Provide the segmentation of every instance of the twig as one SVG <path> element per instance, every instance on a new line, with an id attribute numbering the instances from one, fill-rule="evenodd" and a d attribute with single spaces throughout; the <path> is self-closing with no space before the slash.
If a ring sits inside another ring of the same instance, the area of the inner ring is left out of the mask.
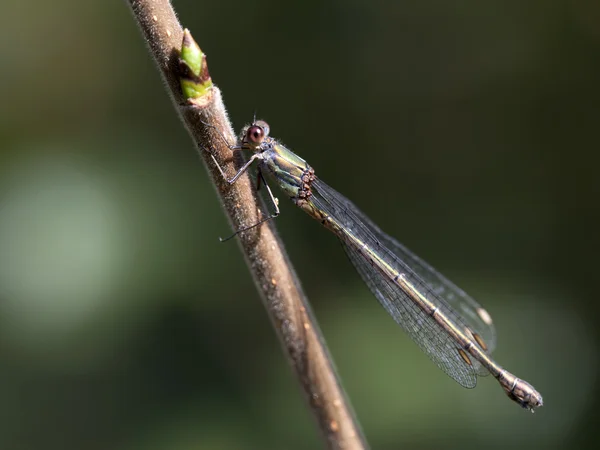
<path id="1" fill-rule="evenodd" d="M 297 376 L 306 398 L 329 448 L 336 449 L 365 449 L 367 445 L 339 382 L 322 336 L 298 281 L 271 223 L 266 223 L 239 236 L 238 240 L 253 278 L 290 363 Z M 257 196 L 246 174 L 231 186 L 225 182 L 205 149 L 210 149 L 220 164 L 227 168 L 229 177 L 235 172 L 231 150 L 223 140 L 222 135 L 230 142 L 235 142 L 234 135 L 223 104 L 219 90 L 215 87 L 211 88 L 211 97 L 202 105 L 190 105 L 181 93 L 178 64 L 183 35 L 183 31 L 168 0 L 128 0 L 131 8 L 166 84 L 175 107 L 198 149 L 211 176 L 226 213 L 234 230 L 240 229 L 259 220 L 261 216 Z"/>

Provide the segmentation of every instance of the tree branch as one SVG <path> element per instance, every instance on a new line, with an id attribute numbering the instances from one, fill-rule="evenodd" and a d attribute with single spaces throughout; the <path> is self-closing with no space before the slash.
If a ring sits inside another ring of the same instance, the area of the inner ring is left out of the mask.
<path id="1" fill-rule="evenodd" d="M 322 336 L 292 267 L 275 232 L 272 221 L 239 235 L 238 240 L 255 283 L 290 363 L 297 376 L 306 398 L 330 449 L 365 449 L 367 445 L 339 382 Z M 180 88 L 179 51 L 182 45 L 183 31 L 168 0 L 129 0 L 128 2 L 165 82 L 176 109 L 204 161 L 233 229 L 237 230 L 257 222 L 261 217 L 259 200 L 246 173 L 233 185 L 227 184 L 210 158 L 208 148 L 230 176 L 236 172 L 232 152 L 222 138 L 235 143 L 234 135 L 218 89 L 212 86 L 204 103 L 191 104 L 184 97 Z"/>

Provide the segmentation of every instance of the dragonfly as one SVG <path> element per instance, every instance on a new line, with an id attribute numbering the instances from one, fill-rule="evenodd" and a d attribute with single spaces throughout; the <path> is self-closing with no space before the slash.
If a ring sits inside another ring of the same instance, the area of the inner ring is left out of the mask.
<path id="1" fill-rule="evenodd" d="M 301 209 L 338 237 L 349 259 L 375 297 L 396 322 L 440 369 L 465 388 L 475 388 L 478 377 L 492 374 L 510 399 L 531 412 L 543 405 L 542 396 L 532 385 L 502 368 L 490 356 L 496 345 L 495 328 L 490 314 L 471 297 L 428 264 L 382 230 L 349 200 L 319 179 L 314 170 L 306 161 L 269 135 L 271 127 L 264 121 L 254 119 L 253 123 L 243 128 L 236 146 L 227 145 L 234 151 L 252 150 L 252 155 L 231 179 L 229 179 L 211 152 L 213 161 L 227 183 L 232 184 L 255 163 L 257 164 L 257 188 L 262 181 L 274 206 L 274 212 L 253 225 L 237 230 L 229 239 L 280 215 L 279 203 L 264 178 L 265 174 Z"/>

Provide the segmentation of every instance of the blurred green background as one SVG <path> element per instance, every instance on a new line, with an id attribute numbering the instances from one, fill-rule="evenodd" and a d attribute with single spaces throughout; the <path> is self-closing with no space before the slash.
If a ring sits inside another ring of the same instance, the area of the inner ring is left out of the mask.
<path id="1" fill-rule="evenodd" d="M 271 124 L 271 132 L 307 160 L 321 178 L 358 204 L 373 220 L 477 298 L 494 317 L 498 333 L 497 361 L 541 390 L 546 405 L 533 417 L 508 400 L 493 378 L 482 379 L 475 390 L 462 389 L 428 360 L 383 311 L 349 264 L 335 237 L 285 200 L 277 226 L 307 292 L 367 438 L 373 448 L 582 448 L 594 444 L 598 390 L 598 161 L 600 85 L 600 5 L 594 0 L 244 1 L 177 1 L 174 8 L 208 56 L 211 77 L 221 87 L 233 122 L 239 129 L 255 112 Z M 3 1 L 0 53 L 0 446 L 1 450 L 57 449 L 178 450 L 201 449 L 309 449 L 322 445 L 236 245 L 217 242 L 230 231 L 202 164 L 176 115 L 125 2 L 63 0 L 27 2 Z"/>

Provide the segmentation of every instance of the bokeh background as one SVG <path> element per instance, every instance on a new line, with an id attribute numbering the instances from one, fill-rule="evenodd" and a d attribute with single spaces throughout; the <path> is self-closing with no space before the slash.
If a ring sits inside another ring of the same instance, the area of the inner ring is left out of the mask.
<path id="1" fill-rule="evenodd" d="M 176 0 L 173 4 L 207 55 L 212 79 L 221 87 L 232 120 L 239 129 L 255 112 L 270 123 L 272 132 L 314 166 L 318 175 L 361 207 L 375 221 L 473 295 L 494 317 L 498 334 L 497 361 L 541 390 L 547 405 L 532 416 L 508 400 L 493 378 L 482 379 L 475 390 L 464 390 L 432 364 L 382 310 L 348 262 L 336 239 L 285 200 L 277 225 L 314 308 L 366 436 L 373 448 L 583 448 L 596 445 L 599 340 L 598 271 L 600 48 L 600 5 L 594 0 L 245 1 L 225 0 L 210 2 Z M 125 2 L 58 0 L 52 2 L 8 0 L 1 6 L 0 49 L 0 446 L 1 450 L 310 449 L 322 445 L 235 243 L 220 244 L 217 238 L 230 231 L 202 164 L 174 111 Z"/>

